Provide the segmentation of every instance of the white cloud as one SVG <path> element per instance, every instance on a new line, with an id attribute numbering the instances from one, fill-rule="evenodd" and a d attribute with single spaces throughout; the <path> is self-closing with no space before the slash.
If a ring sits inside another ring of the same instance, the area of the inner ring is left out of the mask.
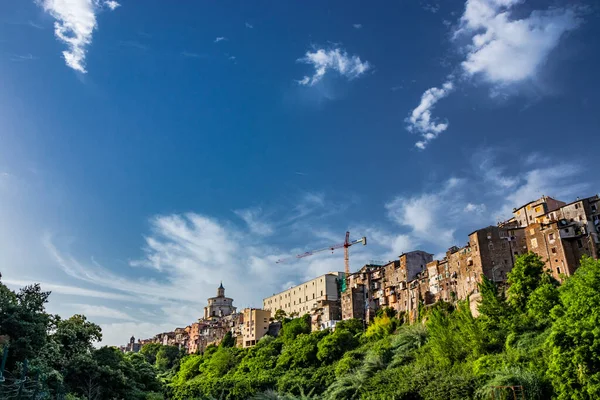
<path id="1" fill-rule="evenodd" d="M 356 55 L 350 56 L 343 50 L 339 48 L 333 49 L 319 49 L 315 51 L 308 51 L 304 56 L 297 61 L 314 66 L 315 72 L 312 77 L 306 76 L 297 82 L 304 86 L 312 86 L 321 81 L 328 71 L 335 71 L 340 75 L 350 80 L 357 78 L 369 70 L 371 66 L 368 61 L 362 62 L 360 58 Z"/>
<path id="2" fill-rule="evenodd" d="M 481 77 L 487 83 L 494 85 L 490 94 L 498 96 L 500 88 L 535 79 L 539 70 L 565 33 L 577 28 L 581 22 L 575 8 L 553 8 L 543 11 L 537 10 L 520 19 L 513 8 L 523 0 L 467 0 L 459 26 L 454 33 L 455 38 L 467 37 L 471 43 L 462 49 L 466 55 L 465 59 L 461 64 L 466 78 Z M 429 88 L 422 96 L 421 103 L 411 114 L 408 119 L 408 131 L 418 131 L 422 137 L 415 145 L 418 149 L 423 149 L 442 132 L 448 128 L 448 122 L 438 123 L 431 119 L 431 107 L 441 99 L 447 96 L 454 86 L 450 79 L 440 88 Z"/>
<path id="3" fill-rule="evenodd" d="M 362 24 L 358 23 L 357 24 L 353 24 L 353 27 L 356 29 L 360 29 L 362 28 Z"/>
<path id="4" fill-rule="evenodd" d="M 485 212 L 486 208 L 485 204 L 479 204 L 467 203 L 467 204 L 464 209 L 465 212 L 472 213 L 481 213 Z"/>
<path id="5" fill-rule="evenodd" d="M 431 113 L 436 103 L 441 99 L 449 95 L 455 85 L 450 81 L 446 81 L 441 88 L 433 87 L 423 93 L 420 104 L 413 110 L 408 118 L 406 118 L 407 128 L 410 132 L 415 132 L 421 134 L 421 140 L 414 145 L 420 149 L 425 149 L 428 143 L 448 128 L 448 122 L 439 122 L 432 117 Z"/>
<path id="6" fill-rule="evenodd" d="M 85 60 L 87 48 L 92 42 L 92 35 L 97 26 L 96 14 L 100 6 L 99 0 L 37 0 L 39 5 L 56 20 L 54 26 L 54 31 L 57 38 L 68 46 L 68 50 L 63 52 L 63 56 L 67 65 L 71 68 L 82 73 L 86 73 Z M 115 9 L 109 4 L 118 3 L 109 1 L 105 3 L 110 9 Z"/>
<path id="7" fill-rule="evenodd" d="M 512 8 L 522 2 L 518 0 L 468 0 L 457 35 L 467 34 L 472 36 L 466 59 L 461 65 L 468 76 L 480 75 L 489 82 L 495 84 L 510 84 L 534 78 L 540 66 L 543 65 L 551 51 L 557 46 L 561 38 L 565 33 L 578 27 L 580 21 L 573 8 L 555 8 L 544 11 L 536 10 L 523 19 L 513 18 Z"/>
<path id="8" fill-rule="evenodd" d="M 104 306 L 91 305 L 87 304 L 71 304 L 70 306 L 74 309 L 77 314 L 81 314 L 87 317 L 97 317 L 101 318 L 121 320 L 132 321 L 136 321 L 137 319 L 133 317 L 122 311 Z"/>
<path id="9" fill-rule="evenodd" d="M 385 206 L 391 219 L 401 226 L 408 227 L 412 236 L 419 240 L 448 247 L 454 244 L 454 234 L 457 228 L 455 224 L 466 205 L 463 197 L 464 193 L 465 181 L 461 179 L 451 178 L 441 185 L 439 189 L 431 192 L 427 192 L 412 196 L 398 196 Z"/>
<path id="10" fill-rule="evenodd" d="M 217 43 L 222 41 L 226 41 L 228 39 L 225 37 L 216 37 L 216 40 L 215 38 L 214 43 Z"/>
<path id="11" fill-rule="evenodd" d="M 272 234 L 274 230 L 272 225 L 266 222 L 261 220 L 262 212 L 262 208 L 248 208 L 250 209 L 236 210 L 234 213 L 244 220 L 248 226 L 251 232 L 261 235 L 266 236 Z"/>
<path id="12" fill-rule="evenodd" d="M 111 10 L 115 10 L 116 8 L 121 6 L 117 1 L 111 0 L 109 0 L 104 2 L 104 5 L 110 9 Z"/>
<path id="13" fill-rule="evenodd" d="M 245 22 L 245 23 L 246 28 L 252 29 L 254 26 L 251 24 L 247 22 Z"/>

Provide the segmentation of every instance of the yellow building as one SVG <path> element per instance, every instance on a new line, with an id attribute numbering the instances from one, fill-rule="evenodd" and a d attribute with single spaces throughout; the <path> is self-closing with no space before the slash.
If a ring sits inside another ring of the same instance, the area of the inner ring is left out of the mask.
<path id="1" fill-rule="evenodd" d="M 331 272 L 288 289 L 282 292 L 275 294 L 270 297 L 263 299 L 263 310 L 269 310 L 274 315 L 277 310 L 283 310 L 288 316 L 293 313 L 300 315 L 310 313 L 313 308 L 317 306 L 318 302 L 321 300 L 339 301 L 339 287 L 341 287 L 341 282 L 345 274 L 342 272 Z"/>
<path id="2" fill-rule="evenodd" d="M 253 346 L 267 333 L 269 325 L 269 320 L 271 316 L 271 311 L 252 308 L 247 308 L 243 310 L 243 324 L 242 333 L 243 337 L 242 344 L 244 348 Z"/>

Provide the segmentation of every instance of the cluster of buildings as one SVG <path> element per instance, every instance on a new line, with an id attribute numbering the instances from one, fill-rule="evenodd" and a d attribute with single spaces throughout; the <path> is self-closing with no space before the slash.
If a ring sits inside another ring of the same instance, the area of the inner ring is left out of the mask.
<path id="1" fill-rule="evenodd" d="M 538 254 L 554 278 L 560 281 L 574 273 L 583 255 L 600 259 L 600 197 L 597 195 L 567 203 L 545 196 L 514 209 L 512 219 L 471 232 L 467 243 L 463 247 L 452 246 L 441 260 L 435 260 L 432 254 L 419 250 L 404 253 L 396 260 L 383 264 L 370 264 L 347 276 L 342 272 L 328 273 L 263 299 L 263 309 L 248 308 L 237 314 L 232 298 L 227 298 L 222 285 L 218 288 L 217 297 L 210 298 L 202 319 L 185 328 L 178 328 L 173 332 L 162 333 L 149 340 L 135 342 L 133 337 L 126 351 L 134 351 L 149 342 L 183 346 L 191 353 L 201 352 L 210 344 L 219 344 L 227 332 L 231 332 L 239 347 L 251 347 L 266 334 L 276 335 L 281 324 L 271 318 L 278 312 L 290 316 L 310 314 L 313 330 L 332 328 L 341 320 L 356 318 L 368 323 L 381 308 L 390 308 L 412 320 L 418 319 L 419 305 L 427 306 L 441 300 L 449 302 L 470 299 L 472 305 L 476 305 L 479 297 L 478 286 L 482 276 L 501 284 L 505 282 L 517 256 L 529 252 Z"/>
<path id="2" fill-rule="evenodd" d="M 197 321 L 183 328 L 177 328 L 173 331 L 160 333 L 151 338 L 135 341 L 133 335 L 128 344 L 119 348 L 124 352 L 138 352 L 144 344 L 157 343 L 164 345 L 176 346 L 184 349 L 190 354 L 202 353 L 208 345 L 219 345 L 227 333 L 231 332 L 237 347 L 249 347 L 255 345 L 268 331 L 275 335 L 278 331 L 277 325 L 271 326 L 271 312 L 260 309 L 247 308 L 238 313 L 233 304 L 233 299 L 225 296 L 225 289 L 222 284 L 217 289 L 217 296 L 209 298 L 204 309 L 204 316 Z"/>

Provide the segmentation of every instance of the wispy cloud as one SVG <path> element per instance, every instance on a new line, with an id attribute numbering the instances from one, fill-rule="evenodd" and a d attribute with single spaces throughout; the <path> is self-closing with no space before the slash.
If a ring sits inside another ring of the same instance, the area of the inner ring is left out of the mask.
<path id="1" fill-rule="evenodd" d="M 251 208 L 239 210 L 234 211 L 240 218 L 244 220 L 251 232 L 264 236 L 271 235 L 274 231 L 273 226 L 269 223 L 263 220 L 263 212 L 261 208 L 257 207 L 255 208 Z"/>
<path id="2" fill-rule="evenodd" d="M 407 125 L 407 129 L 411 132 L 419 133 L 422 139 L 415 143 L 416 147 L 422 150 L 426 148 L 427 144 L 448 128 L 448 122 L 439 122 L 434 118 L 432 118 L 431 112 L 437 102 L 441 99 L 449 95 L 455 85 L 450 81 L 446 81 L 441 88 L 429 88 L 422 96 L 420 104 L 413 110 L 410 116 L 406 119 Z"/>
<path id="3" fill-rule="evenodd" d="M 9 57 L 10 61 L 16 62 L 20 62 L 37 60 L 38 58 L 29 53 L 30 54 L 20 55 L 13 55 Z"/>
<path id="4" fill-rule="evenodd" d="M 228 39 L 225 37 L 216 37 L 214 41 L 214 43 L 218 43 L 222 41 L 226 41 Z"/>
<path id="5" fill-rule="evenodd" d="M 96 15 L 98 11 L 100 4 L 97 0 L 74 0 L 68 1 L 46 0 L 37 0 L 38 4 L 55 19 L 54 30 L 56 37 L 67 46 L 69 50 L 62 52 L 67 66 L 81 73 L 86 73 L 85 60 L 87 49 L 91 44 L 93 32 L 97 25 Z"/>
<path id="6" fill-rule="evenodd" d="M 146 50 L 148 49 L 148 46 L 137 41 L 133 40 L 120 40 L 119 42 L 118 40 L 118 45 L 122 47 L 127 47 L 145 51 Z"/>
<path id="7" fill-rule="evenodd" d="M 466 80 L 476 77 L 493 86 L 492 94 L 498 94 L 501 88 L 514 85 L 535 79 L 538 72 L 565 33 L 577 28 L 581 22 L 576 8 L 551 8 L 544 11 L 536 10 L 523 17 L 519 18 L 513 8 L 523 0 L 466 0 L 464 13 L 460 19 L 460 23 L 454 34 L 455 39 L 468 38 L 471 42 L 460 50 L 466 55 L 460 66 L 462 75 Z M 442 87 L 428 89 L 422 96 L 421 103 L 411 114 L 408 119 L 408 130 L 420 132 L 422 137 L 415 145 L 422 150 L 442 132 L 448 128 L 448 122 L 438 124 L 431 120 L 430 107 L 449 93 L 455 85 L 454 80 L 448 80 Z"/>
<path id="8" fill-rule="evenodd" d="M 314 66 L 315 71 L 312 77 L 306 76 L 297 82 L 301 85 L 308 86 L 313 86 L 324 78 L 328 71 L 333 71 L 342 76 L 350 80 L 354 79 L 362 75 L 372 67 L 368 61 L 361 61 L 360 57 L 356 55 L 349 56 L 348 53 L 340 48 L 332 49 L 318 49 L 314 51 L 308 51 L 304 56 L 296 61 Z"/>
<path id="9" fill-rule="evenodd" d="M 137 319 L 122 311 L 112 308 L 104 306 L 93 305 L 87 304 L 71 304 L 70 306 L 79 314 L 87 315 L 85 316 L 90 317 L 98 317 L 102 318 L 119 320 L 132 321 L 137 321 Z"/>
<path id="10" fill-rule="evenodd" d="M 34 22 L 34 21 L 29 20 L 27 24 L 32 27 L 41 30 L 45 29 L 44 28 L 43 26 L 39 24 Z"/>
<path id="11" fill-rule="evenodd" d="M 181 54 L 181 56 L 188 58 L 194 58 L 199 59 L 204 58 L 208 58 L 208 56 L 203 54 L 196 53 L 188 51 L 182 51 Z"/>
<path id="12" fill-rule="evenodd" d="M 245 22 L 246 29 L 247 28 L 251 29 L 254 28 L 254 26 L 248 22 Z"/>
<path id="13" fill-rule="evenodd" d="M 356 29 L 360 29 L 362 28 L 362 24 L 358 23 L 354 24 L 353 23 L 353 27 Z"/>
<path id="14" fill-rule="evenodd" d="M 122 6 L 116 1 L 112 0 L 108 0 L 104 2 L 104 5 L 107 7 L 111 10 L 115 10 L 116 8 Z"/>

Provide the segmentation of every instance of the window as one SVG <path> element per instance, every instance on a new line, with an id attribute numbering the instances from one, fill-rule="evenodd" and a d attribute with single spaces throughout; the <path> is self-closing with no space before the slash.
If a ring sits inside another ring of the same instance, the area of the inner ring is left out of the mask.
<path id="1" fill-rule="evenodd" d="M 532 240 L 531 238 L 531 244 L 532 248 L 536 248 L 538 247 L 537 238 L 533 238 Z"/>
<path id="2" fill-rule="evenodd" d="M 306 301 L 308 301 L 308 296 L 304 296 L 306 297 Z"/>
<path id="3" fill-rule="evenodd" d="M 566 228 L 562 230 L 564 231 L 562 232 L 569 233 L 569 228 Z"/>
<path id="4" fill-rule="evenodd" d="M 557 267 L 556 269 L 558 274 L 562 274 L 561 273 L 560 267 Z"/>
<path id="5" fill-rule="evenodd" d="M 548 236 L 549 240 L 552 241 L 554 240 L 554 233 L 550 233 Z"/>
<path id="6" fill-rule="evenodd" d="M 313 297 L 311 298 L 315 299 L 315 294 L 313 292 Z"/>
<path id="7" fill-rule="evenodd" d="M 535 233 L 535 229 L 531 228 L 530 231 L 530 235 L 534 235 Z"/>
<path id="8" fill-rule="evenodd" d="M 554 254 L 556 254 L 557 251 L 555 247 L 551 249 L 551 252 Z"/>
<path id="9" fill-rule="evenodd" d="M 542 207 L 539 206 L 535 207 L 535 212 L 540 212 L 541 208 Z"/>
<path id="10" fill-rule="evenodd" d="M 533 219 L 533 218 L 530 214 L 529 219 L 531 222 Z"/>
<path id="11" fill-rule="evenodd" d="M 596 212 L 597 211 L 597 207 L 594 203 L 592 206 L 591 204 L 591 210 L 592 212 Z"/>
<path id="12" fill-rule="evenodd" d="M 575 204 L 575 209 L 577 210 L 579 208 L 579 204 Z"/>

